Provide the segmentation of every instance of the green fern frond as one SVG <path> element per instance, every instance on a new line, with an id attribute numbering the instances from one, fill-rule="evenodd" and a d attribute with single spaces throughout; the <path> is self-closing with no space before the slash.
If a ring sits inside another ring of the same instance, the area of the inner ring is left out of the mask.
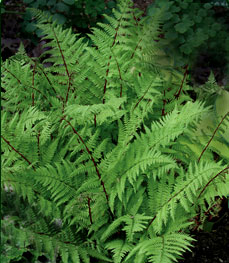
<path id="1" fill-rule="evenodd" d="M 3 202 L 2 206 L 4 246 L 3 253 L 7 255 L 7 263 L 14 259 L 13 254 L 16 249 L 33 252 L 35 260 L 42 253 L 55 263 L 58 255 L 63 263 L 76 262 L 116 262 L 137 263 L 152 262 L 159 263 L 174 262 L 184 251 L 189 249 L 193 240 L 188 233 L 192 218 L 199 213 L 202 222 L 207 207 L 215 204 L 215 196 L 228 196 L 228 170 L 227 133 L 229 120 L 223 111 L 218 112 L 219 100 L 213 109 L 199 100 L 193 103 L 187 92 L 190 88 L 184 81 L 186 71 L 173 69 L 173 60 L 166 57 L 161 40 L 157 44 L 158 34 L 157 30 L 167 7 L 155 10 L 155 18 L 142 18 L 142 12 L 133 9 L 133 1 L 120 0 L 117 9 L 113 11 L 113 17 L 106 16 L 107 24 L 98 23 L 89 36 L 92 44 L 90 47 L 82 38 L 77 40 L 78 35 L 73 35 L 70 29 L 62 29 L 46 13 L 34 9 L 30 10 L 44 34 L 44 39 L 51 40 L 45 46 L 50 47 L 39 59 L 27 58 L 24 47 L 20 46 L 19 53 L 2 64 L 3 101 L 2 120 L 2 175 L 1 182 Z M 214 123 L 206 129 L 205 115 L 215 114 L 216 128 Z M 50 57 L 43 62 L 51 62 L 51 67 L 44 67 L 40 61 L 46 54 Z M 213 151 L 218 153 L 219 162 L 214 159 Z"/>
<path id="2" fill-rule="evenodd" d="M 176 257 L 177 255 L 181 255 L 184 250 L 190 250 L 189 247 L 192 246 L 190 243 L 195 240 L 186 234 L 178 233 L 173 233 L 171 234 L 167 234 L 163 236 L 159 237 L 158 237 L 140 242 L 129 254 L 126 259 L 127 260 L 133 256 L 136 252 L 140 254 L 144 254 L 148 256 L 149 262 L 158 263 L 166 262 L 167 263 L 171 263 L 175 261 L 176 261 Z"/>
<path id="3" fill-rule="evenodd" d="M 105 247 L 113 252 L 113 259 L 115 263 L 120 263 L 127 253 L 131 251 L 132 248 L 133 250 L 133 245 L 127 242 L 128 241 L 120 240 L 116 239 L 116 240 L 108 242 Z"/>

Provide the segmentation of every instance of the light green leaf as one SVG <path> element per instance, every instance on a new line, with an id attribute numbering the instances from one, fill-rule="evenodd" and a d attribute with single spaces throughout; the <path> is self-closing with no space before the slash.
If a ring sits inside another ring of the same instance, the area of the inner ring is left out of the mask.
<path id="1" fill-rule="evenodd" d="M 229 92 L 225 90 L 223 90 L 218 96 L 215 102 L 215 116 L 217 120 L 218 123 L 220 123 L 220 122 L 227 112 L 228 114 L 227 120 L 229 117 Z M 229 122 L 225 119 L 223 123 L 228 125 L 228 130 L 227 128 L 223 129 L 226 131 L 223 133 L 221 133 L 222 137 L 226 140 L 227 143 L 229 143 Z"/>

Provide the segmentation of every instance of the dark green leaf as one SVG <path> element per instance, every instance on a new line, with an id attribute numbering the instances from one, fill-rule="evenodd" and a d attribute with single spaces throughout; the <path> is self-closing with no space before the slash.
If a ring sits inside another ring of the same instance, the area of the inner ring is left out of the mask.
<path id="1" fill-rule="evenodd" d="M 165 37 L 166 39 L 170 39 L 173 40 L 177 38 L 178 36 L 177 32 L 172 31 L 168 31 L 170 32 L 165 33 Z"/>
<path id="2" fill-rule="evenodd" d="M 40 6 L 46 6 L 47 5 L 47 1 L 45 0 L 39 0 L 37 1 Z"/>
<path id="3" fill-rule="evenodd" d="M 180 4 L 180 7 L 183 9 L 187 9 L 188 7 L 188 3 L 184 2 Z"/>
<path id="4" fill-rule="evenodd" d="M 205 3 L 207 4 L 204 4 L 204 7 L 205 9 L 209 9 L 213 6 L 209 3 Z"/>
<path id="5" fill-rule="evenodd" d="M 179 23 L 175 26 L 175 30 L 178 32 L 183 34 L 184 33 L 188 30 L 188 28 L 186 24 L 184 23 Z"/>
<path id="6" fill-rule="evenodd" d="M 26 31 L 29 32 L 34 32 L 35 31 L 37 27 L 36 26 L 34 23 L 28 23 L 25 28 Z"/>
<path id="7" fill-rule="evenodd" d="M 215 30 L 211 30 L 210 29 L 209 34 L 211 37 L 215 37 L 216 33 L 216 31 Z"/>
<path id="8" fill-rule="evenodd" d="M 24 20 L 31 20 L 32 19 L 32 15 L 30 11 L 27 9 L 23 17 Z"/>
<path id="9" fill-rule="evenodd" d="M 192 45 L 193 47 L 197 47 L 201 45 L 202 41 L 197 41 L 196 38 L 193 42 L 192 40 Z"/>
<path id="10" fill-rule="evenodd" d="M 107 3 L 108 8 L 114 8 L 115 6 L 115 2 L 113 1 L 111 1 Z"/>
<path id="11" fill-rule="evenodd" d="M 198 12 L 198 16 L 205 17 L 207 16 L 207 11 L 203 9 L 200 9 Z"/>
<path id="12" fill-rule="evenodd" d="M 24 3 L 29 4 L 33 2 L 35 0 L 23 0 Z"/>
<path id="13" fill-rule="evenodd" d="M 193 28 L 189 28 L 187 31 L 187 34 L 189 38 L 193 38 L 194 33 Z"/>
<path id="14" fill-rule="evenodd" d="M 69 5 L 73 5 L 75 1 L 76 0 L 63 0 L 63 2 Z"/>
<path id="15" fill-rule="evenodd" d="M 171 20 L 172 20 L 172 22 L 176 24 L 177 23 L 181 20 L 180 19 L 179 15 L 175 14 L 173 14 L 173 16 Z"/>
<path id="16" fill-rule="evenodd" d="M 97 17 L 98 14 L 97 14 L 96 10 L 91 10 L 93 11 L 89 14 L 93 17 Z"/>
<path id="17" fill-rule="evenodd" d="M 196 23 L 201 23 L 202 19 L 202 17 L 200 16 L 196 16 L 195 15 L 194 20 Z"/>
<path id="18" fill-rule="evenodd" d="M 65 4 L 60 2 L 60 4 L 59 2 L 56 6 L 57 10 L 61 11 L 62 12 L 68 12 L 69 10 L 69 6 L 68 6 Z"/>
<path id="19" fill-rule="evenodd" d="M 165 21 L 170 20 L 173 16 L 174 15 L 170 12 L 165 12 Z"/>
<path id="20" fill-rule="evenodd" d="M 183 53 L 189 55 L 187 54 L 191 54 L 192 50 L 191 46 L 187 44 L 185 44 L 180 47 L 182 48 L 180 48 Z"/>
<path id="21" fill-rule="evenodd" d="M 40 37 L 45 34 L 44 33 L 41 29 L 40 29 L 38 29 L 35 31 L 37 36 Z"/>
<path id="22" fill-rule="evenodd" d="M 105 9 L 105 4 L 106 3 L 102 2 L 97 5 L 95 5 L 95 9 L 99 11 L 101 10 L 101 11 Z"/>
<path id="23" fill-rule="evenodd" d="M 40 7 L 39 6 L 39 3 L 37 1 L 33 3 L 32 2 L 31 7 L 36 8 Z"/>
<path id="24" fill-rule="evenodd" d="M 176 13 L 180 11 L 182 9 L 178 6 L 172 6 L 171 8 L 171 12 Z"/>
<path id="25" fill-rule="evenodd" d="M 215 23 L 212 25 L 212 29 L 217 31 L 221 29 L 221 25 L 219 23 Z"/>
<path id="26" fill-rule="evenodd" d="M 52 6 L 56 4 L 56 0 L 49 0 L 47 3 L 48 6 Z"/>
<path id="27" fill-rule="evenodd" d="M 60 14 L 55 14 L 53 17 L 53 21 L 57 21 L 58 24 L 63 25 L 66 21 L 66 17 L 64 15 Z"/>

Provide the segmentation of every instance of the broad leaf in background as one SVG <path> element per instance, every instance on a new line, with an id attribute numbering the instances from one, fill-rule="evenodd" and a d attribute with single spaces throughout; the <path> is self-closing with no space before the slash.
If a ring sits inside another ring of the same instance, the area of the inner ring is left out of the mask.
<path id="1" fill-rule="evenodd" d="M 229 92 L 225 90 L 222 90 L 221 94 L 218 95 L 216 100 L 215 103 L 214 114 L 215 112 L 215 117 L 218 123 L 222 120 L 221 119 L 225 116 L 226 113 L 229 117 Z M 227 144 L 229 145 L 229 121 L 225 121 L 227 120 L 226 118 L 224 122 L 226 126 L 224 129 L 225 132 L 220 132 L 221 135 Z"/>

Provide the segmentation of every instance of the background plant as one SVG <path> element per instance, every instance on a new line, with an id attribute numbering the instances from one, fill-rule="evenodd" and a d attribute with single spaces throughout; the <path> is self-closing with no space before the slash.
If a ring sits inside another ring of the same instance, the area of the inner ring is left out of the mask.
<path id="1" fill-rule="evenodd" d="M 226 1 L 209 1 L 177 0 L 173 1 L 167 0 L 158 1 L 156 0 L 148 9 L 147 13 L 149 16 L 154 14 L 154 7 L 159 7 L 165 3 L 167 4 L 167 10 L 165 14 L 162 30 L 164 32 L 164 37 L 167 42 L 165 50 L 168 55 L 173 54 L 176 60 L 174 65 L 183 65 L 195 62 L 195 57 L 199 54 L 202 49 L 214 54 L 217 57 L 222 56 L 226 57 L 228 62 L 229 46 L 229 27 L 228 4 Z M 223 6 L 225 14 L 218 17 L 217 16 L 214 9 L 219 6 Z"/>
<path id="2" fill-rule="evenodd" d="M 23 34 L 25 38 L 29 38 L 36 44 L 37 44 L 39 37 L 42 36 L 42 31 L 36 27 L 36 22 L 33 18 L 28 8 L 36 8 L 40 10 L 45 11 L 47 15 L 52 16 L 53 20 L 57 22 L 57 24 L 62 25 L 65 29 L 70 27 L 74 29 L 74 32 L 86 33 L 90 32 L 89 27 L 95 26 L 96 22 L 101 22 L 105 20 L 102 14 L 112 15 L 112 10 L 116 5 L 116 1 L 92 0 L 51 0 L 24 0 L 18 4 L 17 2 L 18 8 L 24 7 L 24 12 L 19 12 L 22 16 L 23 21 L 21 24 L 21 29 Z M 2 13 L 9 13 L 13 11 L 11 11 L 9 6 L 2 5 Z M 12 12 L 17 13 L 15 11 Z"/>

